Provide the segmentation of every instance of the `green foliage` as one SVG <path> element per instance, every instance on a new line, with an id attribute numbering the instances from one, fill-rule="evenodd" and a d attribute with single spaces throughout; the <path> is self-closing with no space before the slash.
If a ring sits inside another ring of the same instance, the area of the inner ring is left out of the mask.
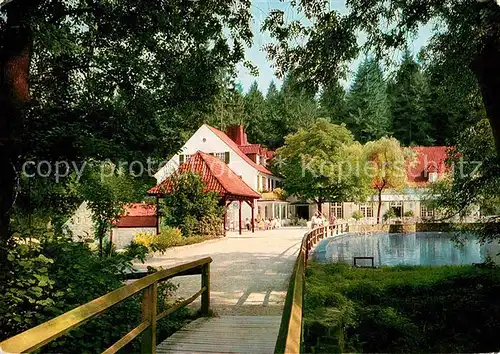
<path id="1" fill-rule="evenodd" d="M 500 307 L 500 302 L 494 294 L 500 289 L 500 274 L 497 270 L 467 266 L 423 267 L 402 266 L 367 269 L 352 268 L 344 264 L 313 264 L 306 269 L 305 318 L 304 339 L 306 352 L 486 352 L 498 350 L 496 336 L 500 323 L 495 315 Z"/>
<path id="2" fill-rule="evenodd" d="M 411 53 L 407 50 L 404 55 L 395 77 L 389 86 L 389 97 L 391 106 L 392 126 L 394 137 L 400 141 L 402 145 L 407 146 L 415 145 L 422 146 L 432 145 L 434 141 L 432 128 L 433 122 L 429 114 L 428 109 L 430 102 L 429 90 L 427 81 L 421 70 L 420 66 L 413 58 Z"/>
<path id="3" fill-rule="evenodd" d="M 404 213 L 404 217 L 414 217 L 414 212 L 411 210 L 406 211 Z"/>
<path id="4" fill-rule="evenodd" d="M 294 195 L 307 199 L 311 199 L 318 203 L 326 201 L 357 200 L 365 196 L 367 183 L 362 172 L 363 151 L 361 145 L 355 143 L 352 135 L 344 125 L 334 125 L 323 119 L 318 119 L 315 123 L 306 128 L 302 128 L 296 133 L 286 137 L 284 146 L 277 150 L 276 162 L 278 170 L 285 179 L 284 188 L 287 194 Z"/>
<path id="5" fill-rule="evenodd" d="M 426 81 L 431 85 L 428 89 L 429 101 L 422 107 L 423 95 L 417 89 L 425 87 L 414 67 L 405 65 L 398 72 L 400 87 L 394 87 L 393 107 L 395 135 L 405 144 L 430 142 L 431 138 L 438 145 L 453 144 L 455 134 L 480 118 L 479 112 L 486 111 L 494 132 L 500 132 L 500 110 L 498 106 L 500 92 L 490 79 L 499 76 L 498 66 L 490 64 L 500 61 L 497 40 L 500 36 L 500 8 L 494 0 L 476 1 L 468 0 L 390 1 L 376 0 L 372 1 L 354 0 L 346 2 L 346 12 L 331 8 L 327 2 L 319 0 L 291 4 L 303 20 L 297 22 L 297 15 L 288 19 L 284 9 L 275 8 L 264 22 L 264 29 L 269 30 L 274 42 L 266 47 L 279 75 L 293 70 L 305 85 L 313 87 L 328 87 L 339 79 L 348 76 L 349 64 L 362 53 L 372 54 L 378 59 L 384 60 L 388 69 L 393 68 L 400 50 L 408 50 L 421 28 L 431 28 L 431 38 L 421 54 L 425 67 Z M 500 133 L 495 133 L 496 146 L 500 148 Z M 359 33 L 366 34 L 366 40 L 359 40 Z M 404 92 L 406 84 L 411 84 L 407 91 L 408 95 Z M 422 109 L 427 113 L 422 118 Z M 405 116 L 411 119 L 405 122 Z M 417 95 L 410 96 L 412 91 Z"/>
<path id="6" fill-rule="evenodd" d="M 215 106 L 213 114 L 208 117 L 208 122 L 224 130 L 228 125 L 240 124 L 245 127 L 250 142 L 262 144 L 272 149 L 282 146 L 286 135 L 297 132 L 299 128 L 306 127 L 313 123 L 318 116 L 318 104 L 315 99 L 315 93 L 303 89 L 293 73 L 288 73 L 281 88 L 279 91 L 274 82 L 270 83 L 266 97 L 261 93 L 256 82 L 252 84 L 245 96 L 231 88 L 223 90 Z"/>
<path id="7" fill-rule="evenodd" d="M 0 299 L 0 341 L 46 321 L 122 286 L 122 275 L 132 269 L 132 260 L 137 257 L 143 257 L 143 250 L 136 248 L 129 248 L 123 253 L 114 253 L 103 259 L 89 249 L 85 244 L 72 242 L 62 238 L 53 238 L 35 242 L 18 243 L 9 250 L 7 267 L 4 271 L 0 289 L 3 295 Z M 138 324 L 140 323 L 141 313 L 140 296 L 136 296 L 118 305 L 86 324 L 71 331 L 66 335 L 44 347 L 44 351 L 53 352 L 101 352 Z M 160 287 L 159 307 L 163 308 L 175 289 L 172 285 L 167 284 Z M 161 333 L 179 327 L 180 316 L 159 324 Z M 138 351 L 136 340 L 130 350 Z"/>
<path id="8" fill-rule="evenodd" d="M 331 122 L 336 124 L 347 123 L 349 122 L 348 117 L 348 113 L 346 99 L 346 94 L 345 90 L 338 81 L 329 84 L 324 87 L 319 98 L 319 113 L 321 117 L 328 117 Z"/>
<path id="9" fill-rule="evenodd" d="M 407 181 L 406 166 L 408 163 L 412 163 L 413 156 L 410 150 L 402 148 L 396 139 L 384 137 L 376 141 L 368 142 L 365 146 L 366 159 L 371 165 L 369 174 L 372 179 L 372 185 L 378 192 L 378 205 L 377 222 L 380 222 L 380 209 L 382 200 L 381 195 L 384 190 L 389 189 L 399 189 L 405 186 Z"/>
<path id="10" fill-rule="evenodd" d="M 364 217 L 363 213 L 359 210 L 357 210 L 353 212 L 352 217 L 353 218 L 357 221 L 358 221 Z"/>
<path id="11" fill-rule="evenodd" d="M 118 219 L 123 210 L 123 204 L 129 202 L 141 200 L 145 194 L 145 190 L 143 180 L 134 178 L 126 172 L 117 168 L 109 162 L 100 166 L 97 164 L 87 164 L 87 168 L 83 176 L 81 181 L 77 184 L 76 188 L 82 199 L 86 201 L 91 212 L 94 225 L 94 236 L 99 242 L 100 251 L 102 255 L 102 243 L 107 234 L 112 226 L 112 222 Z"/>
<path id="12" fill-rule="evenodd" d="M 192 133 L 201 122 L 223 87 L 223 77 L 233 75 L 237 64 L 243 62 L 245 45 L 251 45 L 250 1 L 242 1 L 236 5 L 225 2 L 182 2 L 142 0 L 138 3 L 119 1 L 89 3 L 82 0 L 71 1 L 55 0 L 48 5 L 45 1 L 32 1 L 29 5 L 3 4 L 0 8 L 0 46 L 6 54 L 0 58 L 0 72 L 18 60 L 30 63 L 2 78 L 0 97 L 0 121 L 2 145 L 2 169 L 21 171 L 24 161 L 61 161 L 80 164 L 90 161 L 140 162 L 147 167 L 150 158 L 159 160 L 176 152 L 183 145 L 185 132 Z M 11 213 L 13 193 L 24 199 L 15 214 L 26 219 L 41 211 L 37 218 L 65 219 L 81 201 L 62 188 L 66 182 L 56 186 L 52 178 L 49 182 L 21 183 L 15 194 L 12 189 L 21 173 L 15 172 L 2 181 L 0 215 Z M 1 219 L 1 238 L 10 238 L 8 216 Z M 26 98 L 19 100 L 17 89 L 26 90 Z M 16 34 L 22 22 L 23 36 Z M 31 203 L 32 199 L 39 201 L 37 205 Z"/>
<path id="13" fill-rule="evenodd" d="M 383 215 L 382 220 L 383 218 L 383 222 L 389 221 L 391 219 L 396 218 L 396 214 L 392 208 L 389 208 Z"/>
<path id="14" fill-rule="evenodd" d="M 500 173 L 500 165 L 496 153 L 494 141 L 487 119 L 483 120 L 462 132 L 458 137 L 456 146 L 449 150 L 448 166 L 453 168 L 453 174 L 450 178 L 441 180 L 434 184 L 427 197 L 430 207 L 436 208 L 442 220 L 456 217 L 463 219 L 480 206 L 485 211 L 489 210 L 496 211 L 500 194 L 500 181 L 498 177 Z M 476 231 L 480 232 L 482 241 L 486 241 L 500 237 L 500 235 L 490 223 L 495 223 L 498 218 L 494 217 L 486 221 L 484 227 L 480 226 Z"/>
<path id="15" fill-rule="evenodd" d="M 206 235 L 198 235 L 187 237 L 183 237 L 181 232 L 179 229 L 170 227 L 163 227 L 159 235 L 144 232 L 138 233 L 134 236 L 133 244 L 141 245 L 147 248 L 151 252 L 165 252 L 169 247 L 182 246 L 202 242 L 211 238 Z"/>
<path id="16" fill-rule="evenodd" d="M 263 143 L 267 144 L 269 141 L 269 122 L 267 112 L 267 103 L 263 94 L 259 89 L 256 81 L 255 80 L 244 97 L 245 112 L 246 116 L 245 127 L 245 132 L 247 133 L 249 141 L 255 143 Z"/>
<path id="17" fill-rule="evenodd" d="M 349 115 L 348 127 L 350 128 L 357 140 L 364 143 L 369 141 L 378 139 L 390 134 L 391 124 L 390 106 L 387 94 L 387 88 L 380 65 L 374 59 L 368 58 L 361 63 L 357 71 L 352 85 L 347 98 L 347 104 Z"/>
<path id="18" fill-rule="evenodd" d="M 219 204 L 219 195 L 213 192 L 204 192 L 205 185 L 198 174 L 192 173 L 186 173 L 175 176 L 173 183 L 172 192 L 167 194 L 163 201 L 163 219 L 165 225 L 181 229 L 183 237 L 189 237 L 194 235 L 213 234 L 216 230 L 218 236 L 222 231 L 222 208 Z"/>

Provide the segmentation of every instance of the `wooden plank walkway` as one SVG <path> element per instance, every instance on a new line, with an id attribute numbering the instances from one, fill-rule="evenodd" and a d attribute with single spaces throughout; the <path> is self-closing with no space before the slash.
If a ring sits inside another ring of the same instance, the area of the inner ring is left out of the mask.
<path id="1" fill-rule="evenodd" d="M 281 316 L 220 316 L 222 317 L 200 318 L 190 323 L 161 343 L 157 347 L 157 353 L 161 354 L 168 353 L 255 353 L 263 354 L 266 353 L 273 354 L 281 320 Z"/>

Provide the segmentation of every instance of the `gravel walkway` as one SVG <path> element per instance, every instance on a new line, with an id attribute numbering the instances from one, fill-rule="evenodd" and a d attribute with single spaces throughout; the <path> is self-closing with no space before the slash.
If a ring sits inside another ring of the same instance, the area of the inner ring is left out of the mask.
<path id="1" fill-rule="evenodd" d="M 303 228 L 283 228 L 278 230 L 262 231 L 253 233 L 245 231 L 241 237 L 236 233 L 228 233 L 227 238 L 171 249 L 162 255 L 156 255 L 144 264 L 136 264 L 137 269 L 144 268 L 148 265 L 166 268 L 208 256 L 212 257 L 213 261 L 211 265 L 211 306 L 217 315 L 249 316 L 259 316 L 266 315 L 277 316 L 281 315 L 289 279 L 302 237 L 307 230 Z M 172 279 L 174 283 L 180 286 L 177 292 L 180 297 L 187 298 L 200 289 L 200 276 L 185 276 Z M 199 300 L 192 305 L 199 307 Z"/>

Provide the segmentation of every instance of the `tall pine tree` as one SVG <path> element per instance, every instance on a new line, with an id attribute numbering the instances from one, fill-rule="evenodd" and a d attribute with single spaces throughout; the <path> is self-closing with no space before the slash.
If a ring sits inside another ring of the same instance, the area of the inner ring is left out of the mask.
<path id="1" fill-rule="evenodd" d="M 375 140 L 390 134 L 391 126 L 390 107 L 387 92 L 387 88 L 382 71 L 378 62 L 371 58 L 366 58 L 360 65 L 357 70 L 354 81 L 347 97 L 347 104 L 349 115 L 348 122 L 348 126 L 358 140 L 364 143 L 371 140 Z"/>
<path id="2" fill-rule="evenodd" d="M 245 126 L 248 137 L 251 142 L 264 143 L 268 132 L 268 122 L 266 114 L 266 102 L 264 96 L 260 90 L 256 81 L 254 81 L 246 95 L 244 97 L 244 106 L 246 119 Z"/>
<path id="3" fill-rule="evenodd" d="M 412 55 L 409 51 L 405 51 L 399 68 L 394 79 L 390 84 L 388 90 L 391 106 L 392 122 L 392 128 L 394 136 L 404 145 L 408 146 L 413 145 L 423 145 L 425 146 L 434 144 L 433 129 L 428 113 L 429 95 L 428 86 L 419 64 L 414 59 Z"/>
<path id="4" fill-rule="evenodd" d="M 347 123 L 347 119 L 348 115 L 346 103 L 346 93 L 344 88 L 337 80 L 324 87 L 319 98 L 319 115 L 322 117 L 328 118 L 331 122 L 336 124 L 343 123 Z"/>

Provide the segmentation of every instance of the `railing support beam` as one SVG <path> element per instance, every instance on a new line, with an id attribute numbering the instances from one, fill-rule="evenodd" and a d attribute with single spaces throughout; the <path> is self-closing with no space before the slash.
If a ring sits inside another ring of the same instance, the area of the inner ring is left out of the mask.
<path id="1" fill-rule="evenodd" d="M 144 331 L 141 344 L 141 353 L 145 354 L 149 353 L 156 354 L 156 328 L 157 306 L 157 287 L 159 283 L 155 282 L 147 287 L 144 291 L 142 299 L 142 321 L 149 321 L 150 326 Z"/>
<path id="2" fill-rule="evenodd" d="M 201 281 L 201 288 L 206 288 L 204 292 L 202 293 L 201 298 L 201 315 L 203 316 L 207 316 L 209 315 L 210 307 L 210 263 L 208 263 L 203 266 L 202 270 Z"/>

